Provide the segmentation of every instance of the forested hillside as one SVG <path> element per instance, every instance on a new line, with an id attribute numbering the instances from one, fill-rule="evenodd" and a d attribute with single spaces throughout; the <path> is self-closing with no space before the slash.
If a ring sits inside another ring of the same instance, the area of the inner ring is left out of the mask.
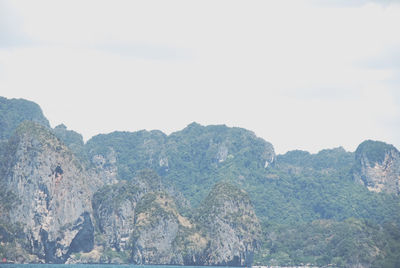
<path id="1" fill-rule="evenodd" d="M 245 129 L 223 125 L 207 126 L 192 123 L 182 130 L 168 135 L 158 131 L 116 132 L 98 135 L 84 143 L 81 135 L 63 125 L 51 129 L 39 106 L 24 100 L 8 100 L 1 97 L 0 116 L 0 168 L 0 240 L 2 244 L 0 255 L 15 259 L 20 255 L 25 262 L 99 262 L 103 263 L 116 262 L 146 264 L 248 265 L 252 262 L 261 265 L 294 265 L 309 264 L 321 266 L 331 265 L 341 267 L 400 267 L 400 153 L 394 146 L 379 141 L 365 141 L 353 152 L 347 152 L 343 148 L 325 149 L 316 154 L 295 150 L 282 155 L 275 155 L 273 145 Z M 94 239 L 83 248 L 75 247 L 73 229 L 80 230 Z M 54 220 L 53 215 L 65 212 L 76 218 L 67 225 L 47 225 Z M 58 195 L 60 188 L 70 192 L 75 198 L 65 207 L 59 207 L 62 197 Z M 36 215 L 34 221 L 24 223 L 15 211 L 22 211 L 27 215 Z M 80 210 L 74 213 L 66 212 L 69 206 L 78 206 Z M 35 233 L 38 227 L 49 233 Z M 33 251 L 28 244 L 37 243 Z M 26 119 L 37 123 L 23 123 Z M 19 251 L 11 251 L 17 244 Z"/>

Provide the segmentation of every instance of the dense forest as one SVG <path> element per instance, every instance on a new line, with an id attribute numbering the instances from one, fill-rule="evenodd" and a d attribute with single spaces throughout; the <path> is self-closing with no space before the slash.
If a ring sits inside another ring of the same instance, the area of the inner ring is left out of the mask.
<path id="1" fill-rule="evenodd" d="M 272 160 L 272 155 L 265 155 L 265 148 L 272 150 L 271 145 L 255 137 L 253 133 L 243 129 L 229 128 L 225 126 L 209 126 L 205 127 L 193 123 L 180 132 L 167 136 L 157 131 L 150 132 L 142 131 L 134 133 L 118 132 L 94 137 L 87 144 L 87 154 L 103 153 L 105 148 L 113 148 L 119 160 L 120 179 L 126 180 L 135 177 L 135 171 L 145 168 L 151 168 L 157 171 L 164 183 L 173 185 L 195 208 L 209 191 L 213 184 L 221 180 L 226 180 L 246 190 L 255 207 L 256 212 L 263 225 L 263 239 L 262 246 L 255 259 L 255 264 L 288 265 L 312 264 L 321 265 L 331 264 L 341 266 L 350 263 L 366 263 L 378 267 L 394 267 L 399 264 L 400 254 L 400 201 L 397 195 L 371 192 L 364 185 L 354 182 L 353 173 L 357 168 L 356 153 L 346 152 L 343 148 L 327 149 L 315 154 L 297 150 L 278 155 Z M 393 147 L 380 142 L 366 141 L 357 149 L 367 154 L 371 162 L 381 162 L 385 154 L 385 146 Z M 160 156 L 168 160 L 168 168 L 159 164 Z M 377 249 L 385 253 L 376 258 L 373 251 Z M 228 152 L 224 160 L 218 159 L 224 150 Z M 140 159 L 130 158 L 133 153 Z M 266 160 L 271 161 L 269 165 L 265 167 Z"/>

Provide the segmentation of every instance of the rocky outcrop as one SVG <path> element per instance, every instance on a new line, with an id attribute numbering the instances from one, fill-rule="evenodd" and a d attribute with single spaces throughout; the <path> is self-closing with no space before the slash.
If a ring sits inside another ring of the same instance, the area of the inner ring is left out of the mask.
<path id="1" fill-rule="evenodd" d="M 198 221 L 203 230 L 207 235 L 209 241 L 209 245 L 205 254 L 206 258 L 205 265 L 252 266 L 254 251 L 258 248 L 261 231 L 260 225 L 246 192 L 228 183 L 219 182 L 212 190 L 199 209 Z"/>
<path id="2" fill-rule="evenodd" d="M 96 154 L 92 156 L 91 163 L 94 167 L 95 169 L 93 170 L 101 180 L 102 181 L 106 184 L 114 184 L 118 182 L 118 171 L 116 163 L 117 163 L 116 153 L 112 147 L 109 147 L 106 153 L 102 154 Z"/>
<path id="3" fill-rule="evenodd" d="M 14 131 L 22 122 L 27 121 L 31 121 L 36 122 L 46 127 L 50 127 L 48 120 L 44 116 L 41 109 L 39 105 L 33 102 L 27 100 L 21 99 L 8 99 L 0 96 L 0 141 L 5 140 L 11 137 Z"/>
<path id="4" fill-rule="evenodd" d="M 114 185 L 105 186 L 94 195 L 92 203 L 93 203 L 94 214 L 98 228 L 104 242 L 102 246 L 105 248 L 109 248 L 118 252 L 123 252 L 129 250 L 130 248 L 129 240 L 134 230 L 135 218 L 135 208 L 138 202 L 145 192 L 144 190 L 126 181 L 122 181 Z"/>
<path id="5" fill-rule="evenodd" d="M 88 156 L 91 160 L 101 157 L 106 158 L 107 150 L 111 150 L 115 152 L 118 179 L 130 180 L 137 175 L 137 171 L 145 169 L 151 169 L 157 172 L 165 183 L 182 193 L 192 206 L 197 206 L 206 196 L 212 186 L 217 182 L 226 177 L 226 173 L 230 173 L 236 178 L 247 177 L 248 174 L 257 169 L 261 172 L 275 161 L 275 154 L 272 144 L 258 137 L 252 132 L 245 129 L 235 127 L 231 128 L 224 125 L 203 126 L 196 123 L 191 123 L 185 129 L 173 133 L 168 136 L 159 131 L 115 132 L 104 135 L 98 135 L 89 140 L 85 146 Z M 192 192 L 193 187 L 201 190 Z"/>
<path id="6" fill-rule="evenodd" d="M 2 183 L 6 189 L 12 192 L 19 201 L 14 208 L 8 212 L 7 219 L 12 224 L 23 224 L 23 231 L 28 251 L 47 263 L 63 263 L 72 252 L 86 252 L 92 250 L 94 243 L 94 232 L 92 218 L 91 195 L 102 183 L 99 179 L 91 177 L 65 145 L 47 128 L 32 122 L 26 122 L 19 126 L 15 134 L 10 140 L 6 149 L 6 154 L 3 158 Z"/>
<path id="7" fill-rule="evenodd" d="M 227 183 L 220 183 L 216 185 L 202 205 L 196 218 L 192 219 L 182 216 L 179 212 L 174 199 L 162 188 L 156 187 L 159 176 L 145 170 L 134 181 L 124 182 L 102 188 L 94 195 L 93 202 L 94 213 L 99 233 L 97 246 L 103 249 L 101 260 L 107 263 L 115 263 L 132 262 L 136 264 L 165 264 L 188 265 L 224 265 L 243 266 L 252 264 L 254 251 L 258 246 L 258 240 L 260 233 L 260 226 L 249 199 L 245 192 Z M 74 256 L 68 261 L 73 264 Z"/>
<path id="8" fill-rule="evenodd" d="M 85 147 L 88 158 L 92 161 L 99 156 L 101 156 L 107 159 L 112 151 L 116 161 L 115 163 L 118 169 L 118 179 L 131 180 L 136 174 L 136 172 L 145 169 L 150 169 L 161 172 L 168 168 L 168 160 L 163 153 L 166 135 L 160 131 L 148 131 L 143 130 L 135 132 L 121 132 L 117 131 L 109 134 L 104 134 L 96 135 L 86 143 Z"/>
<path id="9" fill-rule="evenodd" d="M 86 161 L 86 157 L 84 147 L 84 143 L 82 135 L 72 130 L 68 130 L 66 126 L 64 124 L 60 124 L 53 129 L 54 134 L 71 150 L 78 159 L 82 162 Z"/>
<path id="10" fill-rule="evenodd" d="M 155 173 L 149 170 L 143 170 L 131 182 L 122 181 L 114 185 L 105 186 L 96 193 L 93 198 L 93 204 L 94 214 L 99 232 L 97 246 L 103 248 L 100 260 L 107 263 L 121 263 L 132 262 L 136 264 L 201 264 L 203 252 L 207 243 L 205 238 L 195 230 L 195 226 L 191 221 L 180 214 L 173 198 L 164 189 L 160 182 L 160 177 Z"/>
<path id="11" fill-rule="evenodd" d="M 367 140 L 359 145 L 355 153 L 356 163 L 353 169 L 353 176 L 356 181 L 366 186 L 370 191 L 377 192 L 383 192 L 400 195 L 400 152 L 392 145 L 387 144 L 383 142 Z"/>
<path id="12" fill-rule="evenodd" d="M 207 243 L 206 239 L 194 229 L 195 225 L 178 213 L 173 199 L 164 192 L 153 192 L 145 195 L 136 208 L 135 230 L 132 239 L 132 261 L 136 264 L 195 264 L 202 261 L 202 255 Z"/>

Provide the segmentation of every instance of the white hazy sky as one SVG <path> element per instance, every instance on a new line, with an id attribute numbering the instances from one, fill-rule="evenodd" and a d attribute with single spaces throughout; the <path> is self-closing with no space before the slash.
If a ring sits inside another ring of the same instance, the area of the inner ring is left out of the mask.
<path id="1" fill-rule="evenodd" d="M 28 0 L 10 1 L 0 0 L 0 95 L 9 98 L 26 98 L 39 104 L 53 127 L 61 123 L 83 134 L 86 140 L 94 135 L 119 130 L 159 129 L 167 133 L 179 130 L 194 121 L 203 124 L 222 124 L 247 128 L 272 143 L 278 153 L 300 148 L 314 153 L 322 149 L 342 146 L 351 152 L 365 139 L 382 140 L 400 147 L 400 1 L 346 0 L 306 0 L 242 1 L 228 0 L 136 1 Z"/>

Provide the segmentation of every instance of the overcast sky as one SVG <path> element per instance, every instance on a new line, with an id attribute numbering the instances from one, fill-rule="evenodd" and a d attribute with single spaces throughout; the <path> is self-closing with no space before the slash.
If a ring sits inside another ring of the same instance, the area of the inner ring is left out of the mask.
<path id="1" fill-rule="evenodd" d="M 0 1 L 0 95 L 9 98 L 25 98 L 39 103 L 53 127 L 61 123 L 82 134 L 86 140 L 96 134 L 122 130 L 159 129 L 168 134 L 181 129 L 193 121 L 203 124 L 223 124 L 249 129 L 273 144 L 277 153 L 300 149 L 316 152 L 322 149 L 342 146 L 351 152 L 365 139 L 382 140 L 400 147 L 400 1 L 330 0 L 221 1 L 217 0 L 183 1 L 98 1 L 53 1 Z"/>

